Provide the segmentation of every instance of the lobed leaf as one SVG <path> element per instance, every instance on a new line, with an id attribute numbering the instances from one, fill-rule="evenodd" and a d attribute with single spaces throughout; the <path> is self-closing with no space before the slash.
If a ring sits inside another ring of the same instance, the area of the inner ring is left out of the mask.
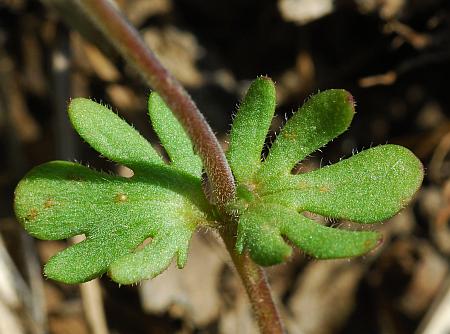
<path id="1" fill-rule="evenodd" d="M 149 165 L 159 164 L 163 164 L 162 159 L 147 140 L 138 133 L 133 127 L 129 125 L 108 108 L 100 104 L 85 98 L 77 98 L 70 101 L 68 111 L 70 120 L 75 129 L 84 140 L 97 151 L 109 159 L 132 168 L 136 172 L 145 168 Z"/>
<path id="2" fill-rule="evenodd" d="M 124 256 L 115 261 L 111 266 L 109 270 L 109 276 L 115 281 L 122 284 L 131 284 L 146 279 L 151 279 L 158 275 L 168 267 L 175 256 L 177 257 L 177 264 L 179 268 L 183 268 L 186 262 L 189 242 L 196 225 L 186 226 L 180 223 L 180 228 L 174 229 L 165 234 L 158 235 L 147 245 L 142 249 Z"/>
<path id="3" fill-rule="evenodd" d="M 422 165 L 412 152 L 403 147 L 395 145 L 384 145 L 369 149 L 337 163 L 305 174 L 293 175 L 266 185 L 267 196 L 263 195 L 266 202 L 278 203 L 299 211 L 310 211 L 328 217 L 341 218 L 363 223 L 374 223 L 388 219 L 404 208 L 418 189 L 423 179 L 423 169 Z"/>
<path id="4" fill-rule="evenodd" d="M 382 241 L 379 232 L 365 231 L 350 231 L 327 227 L 319 224 L 288 208 L 274 204 L 261 204 L 247 211 L 240 217 L 238 231 L 237 251 L 241 252 L 246 248 L 254 261 L 261 265 L 273 265 L 284 261 L 291 255 L 291 248 L 283 239 L 283 235 L 307 254 L 319 259 L 341 258 L 358 256 L 366 253 L 376 247 Z"/>
<path id="5" fill-rule="evenodd" d="M 153 237 L 157 240 L 167 235 L 183 234 L 183 239 L 172 238 L 162 243 L 171 247 L 168 251 L 175 249 L 170 259 L 178 252 L 180 265 L 184 264 L 188 241 L 195 227 L 205 221 L 206 217 L 200 208 L 205 210 L 205 202 L 201 189 L 200 180 L 165 166 L 155 167 L 144 177 L 129 179 L 98 172 L 77 164 L 63 161 L 55 161 L 36 167 L 19 183 L 15 195 L 15 211 L 19 220 L 30 234 L 40 239 L 55 240 L 66 238 L 81 234 L 86 235 L 86 240 L 63 251 L 51 258 L 45 268 L 45 274 L 50 278 L 67 283 L 79 283 L 89 280 L 106 272 L 112 263 L 124 256 L 133 252 L 147 237 Z M 134 271 L 160 272 L 171 261 L 166 258 L 155 259 L 154 255 L 145 253 L 139 268 L 134 268 L 132 260 L 127 270 Z M 144 278 L 135 275 L 138 281 Z"/>
<path id="6" fill-rule="evenodd" d="M 274 84 L 268 77 L 260 77 L 253 81 L 246 94 L 240 106 L 233 123 L 230 135 L 230 144 L 227 154 L 227 158 L 233 172 L 235 179 L 239 182 L 243 182 L 250 179 L 259 168 L 261 163 L 261 153 L 265 140 L 275 109 L 276 97 Z"/>
<path id="7" fill-rule="evenodd" d="M 354 103 L 352 95 L 344 90 L 332 89 L 317 94 L 311 97 L 287 122 L 276 139 L 271 148 L 269 155 L 261 167 L 258 179 L 261 180 L 268 178 L 280 177 L 289 175 L 293 167 L 300 161 L 345 131 L 351 122 L 354 114 Z"/>
<path id="8" fill-rule="evenodd" d="M 421 184 L 423 177 L 422 165 L 412 152 L 400 146 L 386 145 L 370 149 L 333 165 L 300 175 L 292 175 L 291 170 L 301 160 L 346 130 L 353 117 L 354 105 L 352 96 L 344 90 L 329 90 L 313 96 L 287 122 L 273 144 L 266 160 L 261 165 L 254 151 L 262 149 L 262 134 L 258 134 L 258 145 L 249 144 L 251 137 L 237 137 L 232 143 L 233 154 L 228 153 L 229 158 L 239 159 L 239 163 L 230 163 L 234 174 L 238 176 L 237 198 L 232 207 L 239 216 L 236 250 L 241 252 L 247 249 L 254 260 L 261 265 L 270 265 L 282 262 L 291 255 L 291 247 L 286 243 L 287 239 L 313 257 L 322 259 L 348 257 L 362 255 L 377 246 L 381 239 L 379 232 L 341 230 L 321 225 L 302 215 L 306 211 L 331 218 L 346 219 L 362 223 L 380 222 L 393 216 L 408 203 Z M 250 126 L 245 117 L 250 117 L 251 111 L 245 110 L 233 125 L 232 134 Z M 262 123 L 267 125 L 267 118 Z"/>
<path id="9" fill-rule="evenodd" d="M 200 157 L 194 154 L 192 143 L 181 125 L 162 99 L 157 93 L 153 92 L 149 95 L 148 104 L 148 110 L 152 125 L 161 142 L 171 161 L 171 165 L 185 171 L 193 176 L 200 177 L 202 172 L 202 163 Z"/>

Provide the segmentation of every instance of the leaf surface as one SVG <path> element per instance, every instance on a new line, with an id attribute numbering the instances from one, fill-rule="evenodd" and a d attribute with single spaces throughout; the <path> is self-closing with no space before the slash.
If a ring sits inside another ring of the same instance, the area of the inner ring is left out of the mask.
<path id="1" fill-rule="evenodd" d="M 91 146 L 97 151 L 107 158 L 111 160 L 129 167 L 136 172 L 148 165 L 159 164 L 163 164 L 163 160 L 147 140 L 143 137 L 131 126 L 124 121 L 110 109 L 100 104 L 85 98 L 78 98 L 71 100 L 68 110 L 71 123 L 79 135 Z"/>
<path id="2" fill-rule="evenodd" d="M 264 143 L 275 109 L 275 88 L 273 83 L 269 78 L 261 77 L 253 81 L 244 98 L 235 117 L 230 135 L 230 144 L 227 154 L 227 158 L 237 182 L 243 182 L 250 179 L 259 168 L 261 163 L 261 153 Z"/>
<path id="3" fill-rule="evenodd" d="M 337 163 L 308 173 L 290 176 L 265 186 L 268 192 L 263 201 L 281 203 L 298 211 L 310 211 L 328 217 L 345 219 L 363 223 L 373 223 L 382 221 L 391 217 L 406 206 L 416 192 L 423 180 L 423 169 L 422 165 L 412 152 L 403 147 L 395 145 L 384 145 L 369 149 Z M 276 191 L 277 187 L 280 191 Z"/>
<path id="4" fill-rule="evenodd" d="M 150 115 L 174 165 L 166 165 L 150 144 L 132 127 L 106 107 L 86 99 L 73 99 L 69 107 L 69 116 L 77 132 L 94 148 L 107 158 L 132 168 L 135 174 L 131 179 L 95 171 L 76 163 L 56 161 L 39 166 L 28 173 L 15 189 L 15 211 L 19 220 L 30 234 L 40 239 L 51 240 L 65 239 L 78 235 L 85 235 L 85 240 L 62 251 L 51 258 L 46 265 L 44 272 L 50 278 L 67 283 L 80 283 L 98 276 L 108 271 L 112 278 L 120 283 L 129 284 L 153 277 L 163 271 L 176 256 L 179 267 L 184 266 L 190 238 L 196 227 L 207 222 L 210 208 L 202 192 L 200 179 L 201 165 L 199 159 L 193 152 L 191 143 L 179 124 L 156 94 L 150 97 Z M 142 245 L 149 237 L 153 240 L 141 249 Z"/>
<path id="5" fill-rule="evenodd" d="M 153 91 L 149 96 L 148 105 L 148 110 L 152 125 L 171 161 L 171 165 L 185 171 L 194 176 L 199 177 L 201 176 L 202 168 L 202 163 L 200 157 L 194 154 L 192 143 L 181 125 L 159 95 Z"/>
<path id="6" fill-rule="evenodd" d="M 237 248 L 241 253 L 243 249 L 248 249 L 252 258 L 261 265 L 273 265 L 284 261 L 291 255 L 291 247 L 282 239 L 285 237 L 307 254 L 319 259 L 341 258 L 358 256 L 367 253 L 379 244 L 381 237 L 378 232 L 366 231 L 350 231 L 323 226 L 286 207 L 274 204 L 264 204 L 248 210 L 241 218 L 239 222 Z"/>
<path id="7" fill-rule="evenodd" d="M 129 272 L 137 271 L 143 275 L 148 272 L 161 272 L 177 254 L 181 254 L 180 265 L 184 264 L 189 240 L 194 228 L 206 218 L 197 206 L 203 204 L 189 201 L 184 192 L 200 188 L 200 181 L 173 170 L 166 166 L 145 178 L 129 179 L 98 172 L 78 164 L 61 161 L 55 161 L 36 167 L 21 181 L 16 190 L 16 215 L 30 234 L 40 239 L 51 240 L 63 239 L 82 234 L 86 235 L 86 240 L 63 251 L 51 258 L 45 268 L 45 274 L 50 278 L 69 283 L 80 283 L 106 272 L 112 263 L 129 253 L 133 254 L 138 246 L 150 236 L 167 247 L 164 257 L 157 257 L 149 253 L 144 254 L 139 268 L 133 267 L 133 260 L 128 265 Z M 117 281 L 128 284 L 150 277 L 134 274 L 132 279 L 127 279 L 123 274 Z M 164 236 L 183 235 L 183 238 L 171 238 L 167 241 Z M 192 198 L 202 199 L 201 192 Z M 156 248 L 152 241 L 149 246 Z"/>
<path id="8" fill-rule="evenodd" d="M 317 94 L 308 99 L 304 105 L 289 119 L 277 137 L 270 150 L 269 154 L 260 171 L 258 179 L 271 178 L 289 175 L 293 167 L 300 161 L 326 144 L 345 131 L 348 127 L 354 115 L 354 103 L 352 95 L 345 90 L 331 89 Z"/>
<path id="9" fill-rule="evenodd" d="M 291 254 L 291 247 L 286 243 L 287 239 L 306 253 L 318 259 L 350 257 L 366 254 L 381 242 L 381 234 L 373 231 L 349 231 L 321 225 L 305 216 L 306 212 L 334 219 L 345 219 L 361 223 L 371 223 L 380 222 L 393 216 L 409 203 L 423 180 L 423 167 L 419 160 L 407 149 L 394 145 L 384 145 L 367 150 L 340 162 L 304 174 L 292 175 L 292 168 L 306 157 L 326 144 L 347 129 L 354 115 L 354 100 L 346 90 L 332 89 L 312 96 L 287 122 L 275 140 L 265 161 L 261 163 L 258 159 L 263 143 L 263 128 L 268 129 L 268 118 L 261 117 L 261 125 L 248 121 L 253 110 L 257 116 L 264 99 L 273 101 L 261 91 L 250 89 L 244 101 L 259 101 L 255 105 L 245 104 L 238 112 L 231 133 L 245 132 L 246 128 L 257 128 L 258 140 L 252 141 L 252 135 L 232 137 L 228 154 L 233 172 L 237 177 L 237 197 L 232 207 L 239 219 L 236 248 L 238 252 L 249 251 L 251 257 L 260 265 L 271 265 L 285 261 Z M 257 87 L 255 82 L 251 87 Z"/>

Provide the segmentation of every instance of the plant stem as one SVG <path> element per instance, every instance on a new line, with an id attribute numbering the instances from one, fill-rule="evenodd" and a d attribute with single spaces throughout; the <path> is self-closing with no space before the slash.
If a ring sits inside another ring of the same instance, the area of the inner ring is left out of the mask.
<path id="1" fill-rule="evenodd" d="M 181 123 L 195 146 L 207 173 L 215 203 L 221 211 L 225 212 L 226 205 L 234 199 L 235 193 L 235 185 L 233 176 L 222 149 L 215 135 L 191 98 L 178 81 L 166 70 L 156 57 L 154 53 L 149 49 L 136 30 L 111 4 L 109 0 L 83 0 L 78 2 L 85 13 L 99 28 L 115 47 L 122 57 L 142 75 L 147 84 L 157 91 Z"/>
<path id="2" fill-rule="evenodd" d="M 146 82 L 157 91 L 181 123 L 192 141 L 203 162 L 214 199 L 214 203 L 221 211 L 223 218 L 228 221 L 232 221 L 226 210 L 227 204 L 233 201 L 235 194 L 235 185 L 233 176 L 223 151 L 214 134 L 206 121 L 189 95 L 175 78 L 164 68 L 133 27 L 111 4 L 108 0 L 83 0 L 78 3 L 86 15 L 92 20 L 115 47 L 121 56 L 141 74 Z M 220 232 L 245 287 L 262 334 L 285 333 L 276 307 L 273 301 L 268 283 L 263 269 L 254 263 L 247 254 L 241 255 L 236 253 L 235 246 L 236 224 L 229 222 Z"/>
<path id="3" fill-rule="evenodd" d="M 277 308 L 273 300 L 268 282 L 264 270 L 252 261 L 248 254 L 238 254 L 235 249 L 235 237 L 236 233 L 234 224 L 228 224 L 225 228 L 220 230 L 220 234 L 226 245 L 227 249 L 242 280 L 246 290 L 261 333 L 266 334 L 278 334 L 285 333 L 283 325 Z"/>

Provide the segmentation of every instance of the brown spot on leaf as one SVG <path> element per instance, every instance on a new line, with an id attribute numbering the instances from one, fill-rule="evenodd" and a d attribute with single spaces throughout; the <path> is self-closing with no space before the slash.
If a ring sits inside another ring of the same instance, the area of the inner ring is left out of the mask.
<path id="1" fill-rule="evenodd" d="M 306 189 L 308 187 L 308 183 L 304 181 L 302 181 L 298 183 L 297 188 L 300 189 Z"/>
<path id="2" fill-rule="evenodd" d="M 48 209 L 54 206 L 55 204 L 54 200 L 52 198 L 48 198 L 44 203 L 44 208 Z"/>
<path id="3" fill-rule="evenodd" d="M 364 243 L 364 248 L 369 249 L 372 247 L 373 243 L 373 241 L 371 240 L 365 240 Z"/>
<path id="4" fill-rule="evenodd" d="M 127 195 L 122 193 L 119 193 L 115 195 L 114 200 L 117 203 L 123 203 L 127 201 L 128 199 Z"/>
<path id="5" fill-rule="evenodd" d="M 248 190 L 251 192 L 254 192 L 257 188 L 257 183 L 255 182 L 248 182 L 246 185 Z"/>
<path id="6" fill-rule="evenodd" d="M 297 138 L 297 134 L 293 133 L 286 132 L 284 133 L 283 134 L 284 138 L 288 139 L 286 140 L 295 141 Z"/>
<path id="7" fill-rule="evenodd" d="M 328 187 L 324 186 L 321 186 L 319 189 L 319 190 L 321 193 L 325 193 L 330 191 Z"/>
<path id="8" fill-rule="evenodd" d="M 38 214 L 38 210 L 36 208 L 32 208 L 25 217 L 25 220 L 29 222 L 34 220 L 36 219 Z"/>
<path id="9" fill-rule="evenodd" d="M 377 240 L 376 241 L 374 245 L 373 240 L 371 240 L 369 239 L 364 242 L 364 246 L 367 250 L 371 250 L 376 248 L 380 246 L 382 244 L 383 240 L 384 239 L 380 236 L 381 237 Z"/>

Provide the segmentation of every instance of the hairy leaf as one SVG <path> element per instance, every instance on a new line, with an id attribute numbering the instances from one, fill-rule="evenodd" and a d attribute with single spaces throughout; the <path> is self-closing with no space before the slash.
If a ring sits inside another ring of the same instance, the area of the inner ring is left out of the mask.
<path id="1" fill-rule="evenodd" d="M 86 240 L 68 248 L 51 258 L 45 267 L 44 273 L 50 278 L 67 283 L 78 283 L 87 281 L 108 271 L 112 278 L 119 283 L 129 284 L 153 277 L 163 271 L 175 256 L 180 267 L 184 266 L 190 237 L 197 226 L 206 223 L 210 209 L 202 192 L 198 164 L 195 177 L 193 166 L 196 158 L 192 150 L 192 146 L 185 135 L 183 142 L 190 150 L 190 157 L 186 152 L 181 157 L 186 161 L 191 161 L 187 168 L 165 165 L 149 143 L 130 126 L 105 107 L 84 99 L 74 99 L 69 106 L 70 115 L 75 128 L 85 140 L 105 156 L 139 171 L 131 179 L 94 171 L 76 163 L 55 161 L 36 167 L 19 183 L 15 193 L 15 211 L 19 220 L 30 234 L 40 239 L 53 240 L 63 239 L 82 234 L 86 236 Z M 153 239 L 141 251 L 140 246 L 148 237 Z M 168 138 L 162 125 L 158 131 L 161 137 Z M 174 121 L 166 117 L 167 122 Z"/>
<path id="2" fill-rule="evenodd" d="M 351 257 L 364 254 L 377 246 L 381 239 L 380 233 L 368 231 L 350 231 L 323 226 L 300 214 L 283 206 L 275 204 L 262 204 L 250 209 L 242 215 L 239 222 L 237 248 L 239 252 L 245 248 L 249 250 L 251 257 L 258 263 L 262 265 L 271 265 L 282 262 L 290 256 L 291 249 L 282 238 L 284 236 L 306 253 L 316 258 L 321 259 Z"/>
<path id="3" fill-rule="evenodd" d="M 273 144 L 266 160 L 262 163 L 256 161 L 256 149 L 261 150 L 264 137 L 260 132 L 258 144 L 249 149 L 250 137 L 236 138 L 232 143 L 233 154 L 228 153 L 228 157 L 238 156 L 241 163 L 232 162 L 231 166 L 237 178 L 237 198 L 233 208 L 239 217 L 236 250 L 240 252 L 248 250 L 252 258 L 261 265 L 271 265 L 285 261 L 291 255 L 291 247 L 286 243 L 285 238 L 313 257 L 323 259 L 349 257 L 365 254 L 379 244 L 381 237 L 377 231 L 349 231 L 323 226 L 304 216 L 304 211 L 330 218 L 346 219 L 361 223 L 374 223 L 390 218 L 407 205 L 423 180 L 423 169 L 421 163 L 408 149 L 394 145 L 385 145 L 370 149 L 333 165 L 300 175 L 292 175 L 291 170 L 300 161 L 346 130 L 352 120 L 354 112 L 354 102 L 352 96 L 344 90 L 329 90 L 313 96 L 287 122 Z M 246 121 L 251 111 L 244 108 L 239 110 L 231 133 L 261 131 L 267 128 L 267 119 L 263 118 L 262 125 Z M 257 110 L 261 110 L 265 100 L 269 111 L 273 101 L 261 93 L 255 98 L 255 90 L 250 89 L 244 101 L 259 101 Z M 248 171 L 241 173 L 247 164 Z M 243 152 L 239 156 L 234 152 Z"/>
<path id="4" fill-rule="evenodd" d="M 158 94 L 153 91 L 148 98 L 148 111 L 153 127 L 159 138 L 171 161 L 171 165 L 188 172 L 194 176 L 199 177 L 201 176 L 202 168 L 202 163 L 200 157 L 194 154 L 191 142 L 181 125 L 167 106 Z"/>
<path id="5" fill-rule="evenodd" d="M 238 182 L 243 182 L 250 179 L 259 168 L 261 163 L 261 153 L 264 143 L 275 109 L 275 88 L 273 82 L 268 78 L 264 77 L 260 77 L 253 82 L 249 88 L 240 106 L 237 114 L 234 120 L 230 136 L 230 143 L 227 158 L 232 169 L 235 177 Z"/>
<path id="6" fill-rule="evenodd" d="M 391 217 L 405 207 L 419 187 L 423 178 L 423 169 L 422 165 L 412 152 L 400 146 L 394 145 L 382 145 L 362 152 L 340 162 L 308 173 L 297 175 L 292 175 L 266 185 L 267 195 L 263 193 L 264 201 L 279 203 L 299 211 L 309 211 L 329 217 L 346 219 L 364 223 L 373 223 L 382 221 Z"/>
<path id="7" fill-rule="evenodd" d="M 136 130 L 125 122 L 108 108 L 100 104 L 85 98 L 78 98 L 71 100 L 68 110 L 71 123 L 80 136 L 91 146 L 97 151 L 110 160 L 123 164 L 135 170 L 136 172 L 150 164 L 163 164 L 163 161 L 147 140 L 140 135 Z"/>
<path id="8" fill-rule="evenodd" d="M 124 284 L 131 284 L 140 280 L 152 278 L 158 275 L 168 267 L 174 257 L 177 257 L 177 264 L 179 268 L 183 268 L 186 262 L 189 242 L 195 225 L 189 226 L 180 221 L 178 226 L 167 231 L 167 233 L 161 232 L 148 244 L 142 249 L 124 256 L 120 258 L 112 264 L 109 270 L 110 277 L 115 281 Z M 148 264 L 149 262 L 153 264 L 150 267 Z"/>
<path id="9" fill-rule="evenodd" d="M 327 90 L 311 97 L 287 122 L 276 139 L 272 146 L 269 154 L 261 169 L 259 179 L 289 175 L 296 163 L 323 146 L 342 133 L 347 129 L 354 115 L 354 103 L 352 95 L 344 90 Z"/>

